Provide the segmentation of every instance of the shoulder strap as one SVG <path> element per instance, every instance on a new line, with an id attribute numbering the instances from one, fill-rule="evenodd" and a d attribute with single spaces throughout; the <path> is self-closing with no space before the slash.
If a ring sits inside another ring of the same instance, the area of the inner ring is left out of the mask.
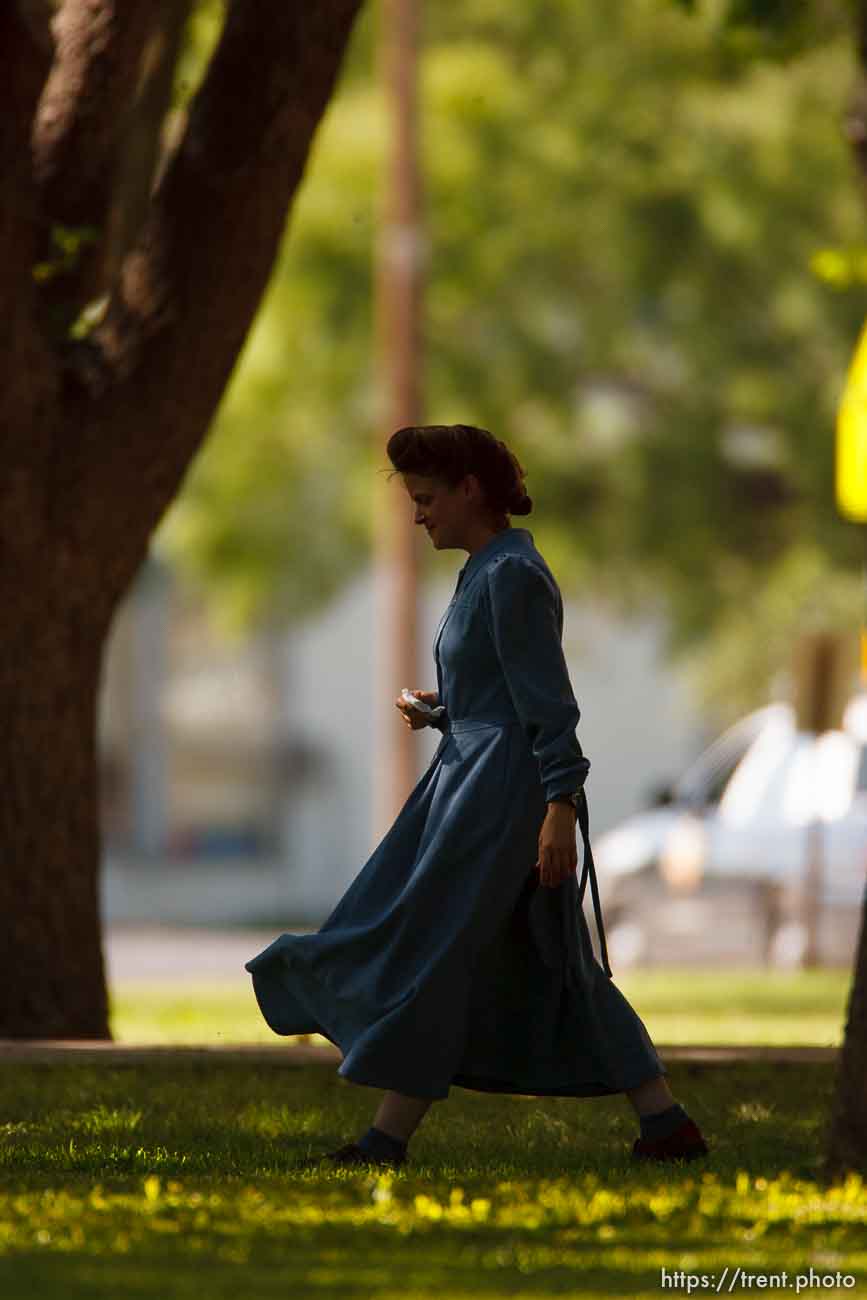
<path id="1" fill-rule="evenodd" d="M 589 835 L 589 813 L 585 789 L 582 785 L 578 792 L 577 814 L 584 845 L 584 857 L 582 875 L 578 890 L 579 905 L 583 904 L 587 879 L 589 874 L 597 931 L 599 938 L 603 967 L 606 975 L 611 978 L 612 972 L 609 964 L 594 864 Z"/>

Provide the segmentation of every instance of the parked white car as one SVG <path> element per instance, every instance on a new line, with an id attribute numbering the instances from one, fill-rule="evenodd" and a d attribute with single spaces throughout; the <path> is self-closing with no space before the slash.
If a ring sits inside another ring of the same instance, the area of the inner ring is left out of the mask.
<path id="1" fill-rule="evenodd" d="M 661 798 L 667 800 L 592 839 L 611 967 L 707 962 L 761 961 L 784 967 L 800 965 L 808 941 L 807 916 L 815 916 L 817 957 L 821 964 L 852 966 L 867 888 L 867 692 L 850 699 L 841 728 L 818 735 L 796 730 L 794 709 L 786 703 L 771 704 L 742 718 L 706 749 Z"/>

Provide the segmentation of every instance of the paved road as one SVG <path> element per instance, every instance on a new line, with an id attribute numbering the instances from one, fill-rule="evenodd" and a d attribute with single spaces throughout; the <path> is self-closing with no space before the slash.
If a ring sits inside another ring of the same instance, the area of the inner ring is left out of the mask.
<path id="1" fill-rule="evenodd" d="M 153 1045 L 121 1044 L 100 1040 L 31 1040 L 26 1042 L 0 1039 L 0 1065 L 25 1064 L 61 1064 L 66 1062 L 132 1065 L 139 1063 L 160 1063 L 171 1065 L 184 1061 L 207 1062 L 225 1061 L 268 1065 L 283 1068 L 306 1064 L 340 1064 L 343 1056 L 335 1046 L 289 1042 L 275 1046 L 254 1044 L 196 1045 Z M 726 1065 L 742 1062 L 759 1062 L 776 1064 L 833 1063 L 839 1056 L 839 1048 L 818 1046 L 670 1045 L 656 1043 L 656 1048 L 665 1063 L 684 1062 L 703 1067 Z"/>
<path id="2" fill-rule="evenodd" d="M 115 925 L 106 927 L 104 946 L 110 983 L 194 980 L 232 981 L 249 979 L 243 963 L 277 937 L 273 929 L 217 929 L 171 925 Z M 181 1047 L 128 1045 L 105 1042 L 18 1041 L 0 1040 L 0 1064 L 96 1060 L 128 1064 L 146 1060 L 229 1059 L 281 1066 L 297 1065 L 314 1061 L 340 1063 L 341 1055 L 334 1047 L 301 1044 L 249 1045 L 235 1044 Z M 789 1046 L 656 1045 L 664 1060 L 681 1061 L 707 1066 L 747 1060 L 794 1064 L 811 1061 L 834 1061 L 839 1048 Z M 298 926 L 292 933 L 312 932 Z"/>
<path id="3" fill-rule="evenodd" d="M 179 980 L 229 982 L 250 979 L 243 964 L 271 943 L 281 932 L 279 928 L 223 928 L 176 924 L 113 924 L 105 926 L 104 948 L 110 985 L 137 981 L 174 982 Z M 672 964 L 722 969 L 742 967 L 762 968 L 762 959 L 758 950 L 742 948 L 722 956 L 719 951 L 709 952 L 707 943 L 680 938 L 672 953 Z M 609 954 L 615 970 L 629 970 L 625 961 L 619 962 L 609 946 Z M 317 927 L 292 926 L 291 933 L 312 933 Z M 851 960 L 845 965 L 851 969 Z"/>
<path id="4" fill-rule="evenodd" d="M 238 979 L 250 980 L 243 964 L 274 940 L 279 932 L 273 929 L 214 929 L 192 926 L 150 925 L 114 925 L 106 927 L 104 943 L 108 983 L 113 984 L 137 981 L 174 982 L 180 979 L 227 981 Z M 310 932 L 299 928 L 292 933 Z"/>

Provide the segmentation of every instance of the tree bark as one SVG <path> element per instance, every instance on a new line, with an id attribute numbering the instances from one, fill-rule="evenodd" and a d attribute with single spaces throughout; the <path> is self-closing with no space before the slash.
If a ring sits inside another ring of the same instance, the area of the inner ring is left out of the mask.
<path id="1" fill-rule="evenodd" d="M 58 261 L 51 235 L 58 225 L 89 233 L 77 257 L 68 263 L 59 262 L 43 290 L 44 304 L 63 328 L 69 325 L 115 274 L 144 218 L 159 155 L 161 126 L 171 99 L 173 72 L 193 0 L 66 0 L 56 19 L 57 55 L 39 105 L 33 132 L 34 173 L 41 192 L 40 256 L 47 262 Z"/>
<path id="2" fill-rule="evenodd" d="M 867 1176 L 867 892 L 865 890 L 856 960 L 849 997 L 843 1045 L 838 1063 L 826 1141 L 823 1174 L 828 1180 L 837 1179 L 850 1170 Z M 856 46 L 860 71 L 847 113 L 844 127 L 862 183 L 867 187 L 867 0 L 858 0 L 856 8 Z"/>
<path id="3" fill-rule="evenodd" d="M 59 338 L 44 309 L 49 293 L 32 275 L 45 229 L 56 221 L 104 219 L 115 195 L 104 188 L 105 175 L 117 177 L 117 135 L 111 122 L 132 56 L 129 31 L 149 6 L 105 0 L 65 0 L 54 26 L 61 36 L 53 69 L 38 5 L 0 6 L 0 44 L 9 73 L 0 89 L 0 269 L 8 334 L 0 354 L 0 596 L 5 621 L 0 653 L 0 716 L 6 741 L 0 767 L 0 1037 L 109 1037 L 107 1002 L 101 947 L 98 878 L 100 851 L 96 738 L 101 657 L 113 614 L 147 553 L 149 541 L 199 448 L 259 304 L 318 123 L 328 103 L 361 0 L 321 0 L 315 5 L 291 5 L 282 0 L 230 0 L 222 35 L 180 141 L 151 195 L 140 237 L 105 290 L 110 304 L 103 324 L 85 339 Z M 91 145 L 102 162 L 83 166 Z"/>
<path id="4" fill-rule="evenodd" d="M 95 631 L 86 636 L 70 612 L 47 605 L 27 640 L 16 634 L 14 654 L 5 656 L 0 692 L 0 713 L 5 728 L 0 762 L 0 843 L 3 847 L 0 898 L 4 935 L 0 985 L 0 1036 L 11 1038 L 103 1038 L 110 1037 L 98 890 L 99 832 L 96 703 L 99 678 L 100 646 Z M 5 609 L 15 613 L 15 593 L 3 593 Z"/>
<path id="5" fill-rule="evenodd" d="M 867 1177 L 867 926 L 864 919 L 867 900 L 865 895 L 853 980 L 850 990 L 843 1044 L 838 1064 L 827 1139 L 823 1176 L 830 1181 L 837 1180 L 850 1170 Z"/>

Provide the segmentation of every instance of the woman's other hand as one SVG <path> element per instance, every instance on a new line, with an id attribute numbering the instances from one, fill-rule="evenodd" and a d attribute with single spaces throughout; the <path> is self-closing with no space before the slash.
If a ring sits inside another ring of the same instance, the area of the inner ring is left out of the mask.
<path id="1" fill-rule="evenodd" d="M 540 833 L 538 845 L 539 856 L 534 868 L 540 871 L 540 884 L 549 887 L 557 887 L 577 870 L 578 857 L 575 828 L 577 818 L 575 809 L 569 804 L 558 802 L 549 805 Z"/>
<path id="2" fill-rule="evenodd" d="M 395 702 L 396 707 L 400 710 L 403 715 L 405 723 L 413 730 L 430 725 L 429 717 L 419 712 L 399 696 Z M 426 691 L 413 688 L 411 692 L 423 702 L 434 708 L 438 705 L 438 693 L 434 691 Z"/>

